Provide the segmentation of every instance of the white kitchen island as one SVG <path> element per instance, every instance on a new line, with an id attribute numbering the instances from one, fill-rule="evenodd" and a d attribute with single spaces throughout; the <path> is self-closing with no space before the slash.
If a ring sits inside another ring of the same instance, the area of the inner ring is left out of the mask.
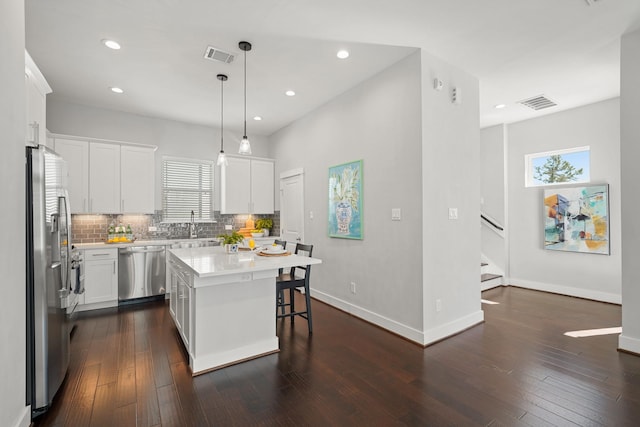
<path id="1" fill-rule="evenodd" d="M 192 374 L 195 375 L 279 351 L 275 312 L 276 299 L 275 280 L 279 268 L 289 268 L 294 266 L 320 264 L 320 259 L 296 255 L 263 257 L 253 252 L 241 252 L 237 254 L 226 254 L 222 247 L 205 247 L 201 248 L 171 249 L 167 251 L 170 297 L 170 311 L 188 353 Z"/>

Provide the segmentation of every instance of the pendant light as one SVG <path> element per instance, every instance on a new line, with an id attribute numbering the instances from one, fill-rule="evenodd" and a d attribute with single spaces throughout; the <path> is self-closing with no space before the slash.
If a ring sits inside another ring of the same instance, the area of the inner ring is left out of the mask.
<path id="1" fill-rule="evenodd" d="M 249 155 L 252 153 L 250 144 L 249 140 L 247 136 L 246 123 L 246 66 L 246 52 L 252 50 L 252 44 L 246 41 L 240 41 L 239 44 L 239 48 L 244 51 L 244 134 L 240 144 L 239 151 L 240 154 Z"/>
<path id="2" fill-rule="evenodd" d="M 224 82 L 228 79 L 227 75 L 222 74 L 218 74 L 217 79 L 221 81 L 221 125 L 220 123 L 221 131 L 221 136 L 220 151 L 217 160 L 217 166 L 227 166 L 228 162 L 226 156 L 224 152 L 224 144 L 223 140 L 224 128 L 223 124 L 224 114 L 223 115 L 224 107 L 224 94 L 223 90 Z"/>

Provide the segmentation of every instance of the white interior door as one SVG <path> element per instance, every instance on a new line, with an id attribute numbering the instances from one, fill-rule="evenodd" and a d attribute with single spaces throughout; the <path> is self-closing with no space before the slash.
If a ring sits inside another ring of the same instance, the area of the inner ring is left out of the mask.
<path id="1" fill-rule="evenodd" d="M 287 241 L 287 248 L 293 251 L 297 242 L 304 242 L 304 176 L 302 170 L 296 170 L 282 173 L 280 179 L 280 210 L 281 232 L 281 238 Z"/>

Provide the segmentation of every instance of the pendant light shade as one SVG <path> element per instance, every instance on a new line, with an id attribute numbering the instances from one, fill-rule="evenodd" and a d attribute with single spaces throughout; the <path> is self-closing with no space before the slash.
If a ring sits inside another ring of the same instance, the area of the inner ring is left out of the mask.
<path id="1" fill-rule="evenodd" d="M 217 166 L 227 166 L 228 162 L 226 156 L 224 152 L 224 140 L 223 142 L 224 134 L 224 82 L 228 79 L 227 75 L 222 74 L 218 74 L 217 79 L 221 81 L 221 116 L 220 129 L 221 127 L 220 136 L 221 134 L 220 143 L 220 151 L 217 160 Z"/>
<path id="2" fill-rule="evenodd" d="M 250 144 L 249 140 L 247 136 L 246 123 L 246 104 L 247 106 L 246 97 L 246 53 L 252 49 L 251 43 L 242 40 L 239 44 L 239 48 L 244 51 L 244 133 L 240 144 L 239 151 L 240 154 L 249 155 L 252 153 Z"/>

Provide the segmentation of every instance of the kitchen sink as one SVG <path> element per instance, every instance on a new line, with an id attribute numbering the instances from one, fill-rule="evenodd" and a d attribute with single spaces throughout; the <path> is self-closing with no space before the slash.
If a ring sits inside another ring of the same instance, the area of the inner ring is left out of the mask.
<path id="1" fill-rule="evenodd" d="M 205 240 L 178 241 L 167 246 L 172 249 L 183 248 L 195 248 L 202 247 L 219 246 L 220 244 L 219 239 L 207 239 Z"/>

